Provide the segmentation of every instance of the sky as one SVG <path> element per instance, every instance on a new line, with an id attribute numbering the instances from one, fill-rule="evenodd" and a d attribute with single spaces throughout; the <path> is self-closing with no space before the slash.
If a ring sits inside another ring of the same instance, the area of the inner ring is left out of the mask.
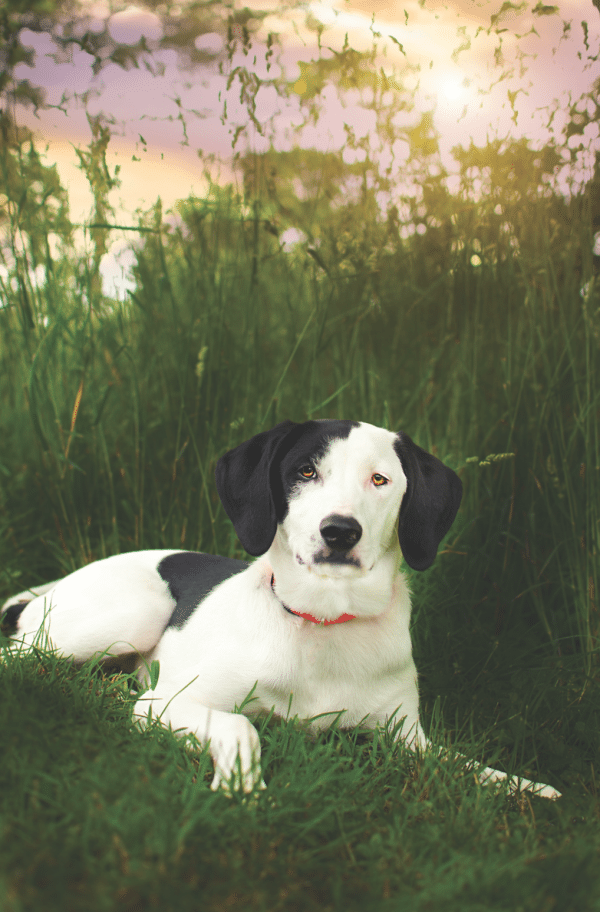
<path id="1" fill-rule="evenodd" d="M 415 90 L 417 108 L 433 111 L 445 156 L 455 144 L 483 143 L 494 135 L 528 136 L 534 144 L 544 142 L 548 107 L 555 106 L 554 127 L 561 128 L 570 98 L 576 100 L 600 77 L 600 67 L 594 59 L 600 40 L 600 15 L 591 0 L 557 0 L 558 14 L 545 16 L 541 0 L 445 0 L 312 0 L 306 5 L 312 21 L 323 23 L 322 44 L 339 51 L 347 34 L 350 45 L 359 50 L 370 48 L 375 30 L 387 52 L 378 62 L 387 70 L 411 65 L 420 69 L 404 75 L 405 83 Z M 80 100 L 61 108 L 20 113 L 19 120 L 33 129 L 50 163 L 54 161 L 69 192 L 72 219 L 83 223 L 91 211 L 91 196 L 77 163 L 74 146 L 86 146 L 90 135 L 86 114 L 106 113 L 115 120 L 107 163 L 120 166 L 121 187 L 112 194 L 118 218 L 126 225 L 137 208 L 147 209 L 160 194 L 165 210 L 191 193 L 201 196 L 207 187 L 203 171 L 209 154 L 222 158 L 221 176 L 228 178 L 232 126 L 246 122 L 235 85 L 228 96 L 229 123 L 221 123 L 224 77 L 209 68 L 192 72 L 183 68 L 174 51 L 160 51 L 163 76 L 152 75 L 145 66 L 126 71 L 111 63 L 94 78 L 89 55 L 77 48 L 70 59 L 58 63 L 50 56 L 54 48 L 49 37 L 24 31 L 20 40 L 37 51 L 33 69 L 21 64 L 15 74 L 45 88 L 49 104 L 58 105 L 64 92 L 88 93 L 86 105 Z M 316 127 L 303 126 L 298 104 L 282 108 L 274 90 L 262 89 L 257 93 L 257 117 L 263 124 L 276 123 L 274 143 L 282 149 L 294 141 L 294 128 L 303 127 L 303 142 L 344 155 L 345 122 L 359 133 L 368 131 L 368 122 L 360 108 L 327 95 L 324 121 Z M 242 0 L 245 7 L 270 10 L 261 32 L 277 31 L 284 48 L 270 73 L 292 79 L 302 92 L 300 62 L 310 62 L 317 54 L 315 31 L 306 27 L 300 11 L 286 11 L 273 0 Z M 125 6 L 109 18 L 110 36 L 124 44 L 134 44 L 143 35 L 151 42 L 161 36 L 161 23 L 155 15 L 133 5 Z M 122 287 L 122 272 L 128 268 L 122 245 L 104 265 L 106 283 Z M 196 43 L 199 50 L 220 51 L 223 38 L 216 32 L 203 35 Z M 93 26 L 109 14 L 100 1 L 89 6 Z M 588 165 L 598 136 L 598 127 L 592 124 L 586 137 Z M 268 147 L 268 140 L 254 131 L 249 140 L 257 152 Z M 256 70 L 261 77 L 267 76 L 258 41 Z M 248 65 L 248 59 L 239 50 L 231 63 Z M 508 101 L 507 88 L 514 92 L 514 110 Z M 183 111 L 200 113 L 186 115 L 185 131 L 180 116 Z M 492 16 L 505 8 L 491 30 Z M 512 70 L 494 89 L 489 86 Z"/>

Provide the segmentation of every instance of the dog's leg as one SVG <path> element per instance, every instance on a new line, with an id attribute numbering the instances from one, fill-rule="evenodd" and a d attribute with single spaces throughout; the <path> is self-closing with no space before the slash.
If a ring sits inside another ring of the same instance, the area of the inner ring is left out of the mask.
<path id="1" fill-rule="evenodd" d="M 172 552 L 148 551 L 121 554 L 88 564 L 56 583 L 34 588 L 30 593 L 23 593 L 21 604 L 9 601 L 7 611 L 9 619 L 16 622 L 16 630 L 10 635 L 14 643 L 28 649 L 35 645 L 54 648 L 62 655 L 80 662 L 107 655 L 145 654 L 157 644 L 167 624 L 175 603 L 166 583 L 155 570 L 159 557 Z"/>
<path id="2" fill-rule="evenodd" d="M 514 794 L 525 792 L 551 800 L 561 797 L 561 793 L 553 787 L 541 782 L 535 782 L 524 777 L 510 776 L 506 773 L 489 767 L 483 767 L 475 761 L 470 760 L 458 752 L 453 752 L 452 755 L 466 761 L 467 768 L 473 770 L 478 780 L 482 784 L 507 783 L 509 793 Z M 426 737 L 419 722 L 413 721 L 408 725 L 408 718 L 404 718 L 398 726 L 395 737 L 402 740 L 410 749 L 422 751 L 432 749 L 431 743 Z M 438 751 L 440 755 L 449 753 L 443 748 Z M 398 710 L 392 717 L 392 722 L 399 714 Z"/>
<path id="3" fill-rule="evenodd" d="M 517 794 L 525 792 L 551 800 L 562 797 L 562 793 L 547 784 L 530 780 L 524 777 L 511 776 L 504 772 L 490 767 L 484 767 L 475 761 L 469 759 L 459 752 L 449 752 L 442 748 L 438 754 L 456 757 L 466 761 L 466 768 L 473 771 L 479 782 L 483 785 L 491 785 L 497 783 L 506 783 L 510 794 Z"/>
<path id="4" fill-rule="evenodd" d="M 501 771 L 487 767 L 482 768 L 480 766 L 476 771 L 477 778 L 481 784 L 489 784 L 506 781 L 508 784 L 508 789 L 511 794 L 517 794 L 521 792 L 526 792 L 551 800 L 555 800 L 562 797 L 562 793 L 545 783 L 535 782 L 523 777 L 511 776 Z M 475 768 L 474 764 L 471 765 Z"/>
<path id="5" fill-rule="evenodd" d="M 221 788 L 227 793 L 240 790 L 246 793 L 267 787 L 261 777 L 260 742 L 256 730 L 244 715 L 208 708 L 197 701 L 186 690 L 169 697 L 173 690 L 159 687 L 154 690 L 149 690 L 139 699 L 134 708 L 134 718 L 143 726 L 150 717 L 156 718 L 177 732 L 191 732 L 203 746 L 208 746 L 214 765 L 215 770 L 211 788 L 216 791 Z"/>

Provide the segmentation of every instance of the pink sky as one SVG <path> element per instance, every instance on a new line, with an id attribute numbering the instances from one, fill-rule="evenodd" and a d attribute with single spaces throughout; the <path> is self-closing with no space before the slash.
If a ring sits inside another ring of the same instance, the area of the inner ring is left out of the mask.
<path id="1" fill-rule="evenodd" d="M 313 17 L 327 26 L 321 42 L 340 50 L 347 32 L 350 45 L 364 50 L 371 44 L 370 21 L 389 47 L 382 65 L 402 67 L 406 61 L 420 66 L 420 74 L 407 77 L 410 85 L 419 82 L 417 105 L 424 110 L 435 108 L 435 122 L 446 150 L 456 144 L 483 143 L 493 135 L 527 135 L 535 142 L 544 141 L 544 110 L 557 99 L 556 128 L 564 122 L 568 95 L 577 100 L 600 75 L 599 63 L 587 59 L 582 21 L 588 22 L 589 56 L 597 55 L 600 38 L 600 15 L 591 0 L 558 0 L 558 15 L 534 15 L 537 0 L 514 1 L 496 27 L 504 29 L 501 35 L 505 69 L 515 63 L 517 74 L 513 80 L 505 80 L 491 92 L 485 91 L 501 72 L 494 64 L 494 50 L 500 39 L 493 31 L 488 33 L 491 18 L 502 6 L 501 0 L 424 0 L 337 0 L 333 3 L 314 0 L 307 5 Z M 57 105 L 64 91 L 81 93 L 91 88 L 86 108 L 92 115 L 102 111 L 116 119 L 116 133 L 111 143 L 108 163 L 121 165 L 122 185 L 113 198 L 122 219 L 139 207 L 148 208 L 160 194 L 166 208 L 191 192 L 202 193 L 205 186 L 198 149 L 227 158 L 230 151 L 230 126 L 221 124 L 218 94 L 224 87 L 222 76 L 208 70 L 192 72 L 180 68 L 174 51 L 160 51 L 165 75 L 156 78 L 145 67 L 125 71 L 111 63 L 94 79 L 89 56 L 77 49 L 71 61 L 58 64 L 51 59 L 52 44 L 47 37 L 25 32 L 21 39 L 37 50 L 34 72 L 22 65 L 16 74 L 46 88 L 48 101 Z M 70 193 L 73 219 L 84 221 L 92 202 L 78 167 L 72 145 L 86 145 L 90 137 L 84 105 L 79 101 L 64 112 L 55 109 L 21 117 L 48 146 L 48 161 L 55 161 Z M 242 5 L 272 11 L 264 23 L 264 31 L 280 32 L 285 50 L 278 61 L 287 79 L 299 79 L 298 61 L 309 61 L 316 56 L 315 35 L 304 27 L 304 13 L 285 11 L 274 0 L 243 0 Z M 327 118 L 316 128 L 304 129 L 304 143 L 343 153 L 345 123 L 351 123 L 357 131 L 367 133 L 370 123 L 357 105 L 342 106 L 332 95 L 327 102 Z M 135 43 L 143 33 L 150 42 L 161 36 L 158 18 L 131 5 L 111 17 L 109 25 L 113 38 L 124 43 Z M 276 143 L 285 145 L 285 127 L 302 124 L 297 105 L 282 111 L 274 91 L 266 88 L 257 97 L 257 117 L 267 125 L 276 113 Z M 182 146 L 183 134 L 176 97 L 183 108 L 202 112 L 186 116 L 189 145 Z M 522 90 L 514 101 L 519 114 L 515 125 L 506 92 L 507 88 Z M 228 100 L 229 115 L 244 121 L 234 90 Z M 591 127 L 586 137 L 590 150 L 581 160 L 589 165 L 598 130 Z M 219 49 L 219 35 L 213 34 L 202 37 L 205 47 Z M 266 147 L 267 141 L 255 134 L 251 141 L 258 151 Z M 524 53 L 525 75 L 518 76 L 518 55 Z M 258 47 L 257 71 L 266 77 Z M 98 3 L 92 9 L 104 17 L 108 12 Z M 239 51 L 233 65 L 249 62 Z M 404 45 L 405 57 L 392 39 Z"/>

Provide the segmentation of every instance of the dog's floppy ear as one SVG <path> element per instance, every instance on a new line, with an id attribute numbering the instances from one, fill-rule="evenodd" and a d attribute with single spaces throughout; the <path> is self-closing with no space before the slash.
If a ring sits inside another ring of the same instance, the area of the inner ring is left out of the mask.
<path id="1" fill-rule="evenodd" d="M 275 503 L 272 482 L 272 464 L 280 444 L 292 429 L 296 427 L 296 423 L 288 420 L 279 424 L 269 431 L 260 433 L 226 453 L 217 461 L 215 476 L 218 494 L 225 510 L 233 525 L 244 549 L 253 556 L 261 555 L 269 549 L 276 534 L 279 506 Z"/>
<path id="2" fill-rule="evenodd" d="M 460 504 L 462 493 L 462 482 L 455 472 L 447 467 L 439 460 L 415 444 L 407 434 L 399 433 L 394 444 L 394 448 L 400 460 L 407 479 L 407 490 L 401 503 L 398 532 L 401 548 L 404 558 L 410 567 L 416 570 L 425 570 L 434 562 L 439 544 L 452 525 Z"/>

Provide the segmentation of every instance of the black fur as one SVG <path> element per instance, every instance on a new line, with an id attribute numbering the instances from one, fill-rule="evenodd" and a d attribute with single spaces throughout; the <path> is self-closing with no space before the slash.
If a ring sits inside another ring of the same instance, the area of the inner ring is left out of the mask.
<path id="1" fill-rule="evenodd" d="M 18 620 L 25 607 L 29 604 L 29 600 L 23 600 L 9 606 L 2 614 L 1 623 L 2 629 L 11 632 L 17 629 Z"/>
<path id="2" fill-rule="evenodd" d="M 196 552 L 181 552 L 164 557 L 157 566 L 158 573 L 168 584 L 171 595 L 177 602 L 167 626 L 181 628 L 191 616 L 198 606 L 217 585 L 247 568 L 249 562 Z"/>
<path id="3" fill-rule="evenodd" d="M 410 567 L 416 570 L 425 570 L 434 562 L 439 544 L 450 528 L 460 505 L 462 494 L 462 482 L 455 472 L 414 443 L 408 435 L 400 431 L 394 444 L 394 448 L 401 462 L 409 485 L 401 503 L 398 532 L 401 548 L 404 558 Z"/>

